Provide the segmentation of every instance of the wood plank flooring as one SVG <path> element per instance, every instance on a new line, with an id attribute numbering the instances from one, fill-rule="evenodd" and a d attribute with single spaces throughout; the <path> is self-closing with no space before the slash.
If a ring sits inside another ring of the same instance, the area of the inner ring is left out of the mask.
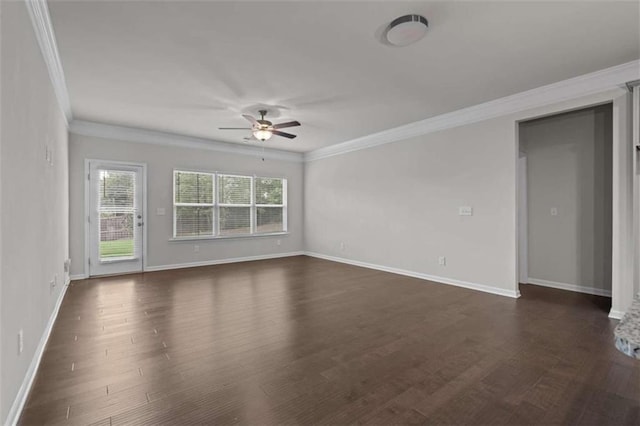
<path id="1" fill-rule="evenodd" d="M 522 286 L 522 297 L 517 300 L 367 269 L 302 256 L 280 259 L 77 281 L 68 290 L 20 424 L 108 425 L 125 424 L 332 424 L 436 424 L 509 425 L 542 424 L 640 425 L 640 363 L 614 350 L 613 332 L 616 322 L 607 318 L 609 299 L 532 286 Z"/>

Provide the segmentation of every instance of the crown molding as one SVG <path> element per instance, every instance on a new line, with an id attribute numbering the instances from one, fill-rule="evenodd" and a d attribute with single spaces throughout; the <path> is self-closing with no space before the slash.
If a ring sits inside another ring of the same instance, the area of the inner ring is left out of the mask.
<path id="1" fill-rule="evenodd" d="M 54 31 L 52 25 L 48 7 L 46 0 L 25 0 L 25 2 L 44 61 L 48 70 L 49 76 L 59 105 L 64 115 L 67 126 L 72 120 L 72 114 L 71 105 L 65 78 L 58 50 Z"/>
<path id="2" fill-rule="evenodd" d="M 498 117 L 595 94 L 617 88 L 623 88 L 628 81 L 635 80 L 640 76 L 640 60 L 635 60 L 624 64 L 565 80 L 451 112 L 365 136 L 305 153 L 304 158 L 307 162 L 403 140 L 430 133 Z"/>
<path id="3" fill-rule="evenodd" d="M 69 127 L 70 132 L 75 134 L 93 137 L 97 137 L 122 141 L 179 147 L 184 148 L 201 149 L 256 157 L 268 159 L 295 162 L 303 162 L 303 154 L 295 152 L 258 147 L 218 141 L 145 129 L 79 120 L 72 120 Z"/>

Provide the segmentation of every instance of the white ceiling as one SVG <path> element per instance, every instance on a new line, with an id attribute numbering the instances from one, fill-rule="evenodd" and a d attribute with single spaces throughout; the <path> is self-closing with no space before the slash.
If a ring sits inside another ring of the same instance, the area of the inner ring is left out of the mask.
<path id="1" fill-rule="evenodd" d="M 49 7 L 70 94 L 74 118 L 157 130 L 242 144 L 246 131 L 218 131 L 217 127 L 243 127 L 247 124 L 240 113 L 256 115 L 260 105 L 267 107 L 274 122 L 296 119 L 303 125 L 289 130 L 299 135 L 294 141 L 275 137 L 266 143 L 269 147 L 302 152 L 309 151 L 640 58 L 639 2 L 268 2 L 162 2 L 104 1 L 82 2 L 49 1 Z M 422 13 L 431 24 L 426 37 L 415 45 L 398 49 L 378 42 L 379 31 L 393 19 L 406 13 Z"/>

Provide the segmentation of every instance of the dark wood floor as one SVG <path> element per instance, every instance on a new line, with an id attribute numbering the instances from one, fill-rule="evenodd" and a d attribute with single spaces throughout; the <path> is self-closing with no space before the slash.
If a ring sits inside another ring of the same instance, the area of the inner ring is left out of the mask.
<path id="1" fill-rule="evenodd" d="M 614 350 L 612 333 L 616 322 L 607 318 L 609 299 L 532 286 L 522 286 L 523 297 L 517 300 L 306 257 L 279 259 L 73 282 L 66 295 L 31 394 L 21 420 L 22 424 L 267 424 L 509 424 L 543 424 L 640 425 L 640 363 Z"/>

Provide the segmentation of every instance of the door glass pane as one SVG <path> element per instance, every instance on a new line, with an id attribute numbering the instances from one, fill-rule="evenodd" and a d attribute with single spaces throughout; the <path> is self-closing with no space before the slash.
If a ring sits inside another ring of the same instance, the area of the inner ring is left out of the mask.
<path id="1" fill-rule="evenodd" d="M 99 175 L 97 193 L 99 220 L 99 255 L 101 260 L 108 260 L 132 258 L 136 258 L 136 250 L 134 226 L 136 210 L 135 201 L 135 171 L 100 170 Z"/>
<path id="2" fill-rule="evenodd" d="M 134 252 L 133 223 L 134 219 L 133 213 L 119 212 L 100 212 L 100 259 L 110 259 L 124 257 L 134 257 Z"/>

